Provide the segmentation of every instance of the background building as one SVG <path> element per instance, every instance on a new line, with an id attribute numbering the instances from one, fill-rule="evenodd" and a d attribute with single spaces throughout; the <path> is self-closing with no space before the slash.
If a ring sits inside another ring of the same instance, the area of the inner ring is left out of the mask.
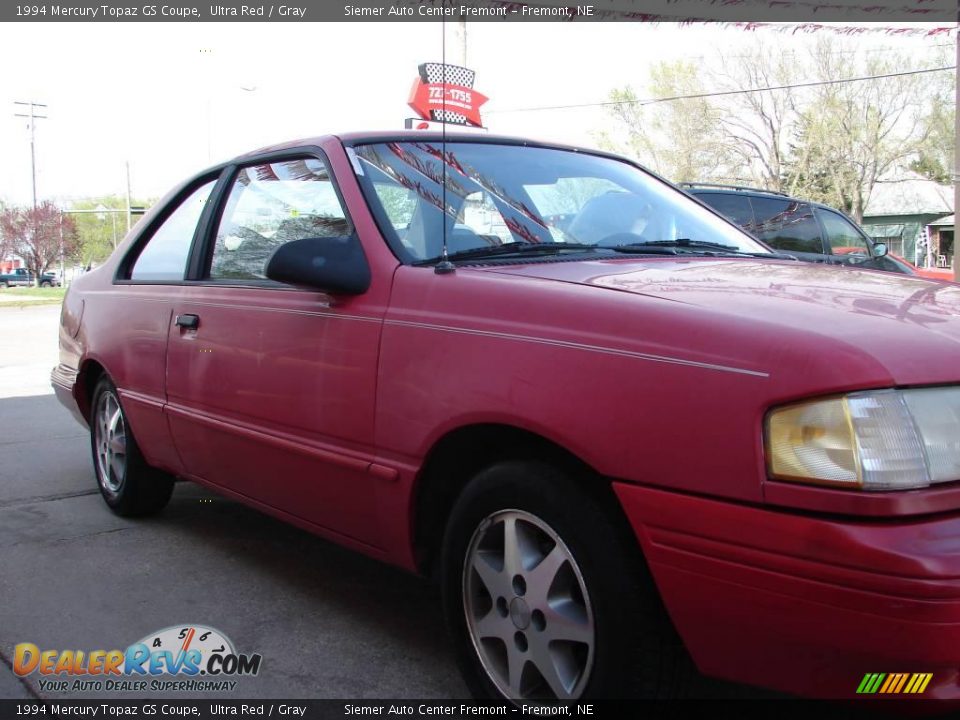
<path id="1" fill-rule="evenodd" d="M 913 172 L 904 172 L 897 178 L 877 183 L 865 210 L 862 226 L 876 240 L 887 244 L 890 252 L 905 258 L 922 267 L 952 268 L 954 251 L 953 186 L 942 185 Z"/>

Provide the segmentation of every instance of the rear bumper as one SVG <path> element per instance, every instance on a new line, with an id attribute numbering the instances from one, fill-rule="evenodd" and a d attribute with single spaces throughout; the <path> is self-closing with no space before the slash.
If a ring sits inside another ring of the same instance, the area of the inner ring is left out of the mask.
<path id="1" fill-rule="evenodd" d="M 51 372 L 51 384 L 57 398 L 71 413 L 77 421 L 86 427 L 87 421 L 79 406 L 76 391 L 76 385 L 78 377 L 78 370 L 59 363 Z"/>
<path id="2" fill-rule="evenodd" d="M 867 673 L 933 673 L 922 695 L 883 695 L 892 698 L 960 699 L 960 515 L 864 522 L 834 520 L 739 505 L 617 483 L 614 487 L 638 538 L 671 618 L 702 673 L 812 697 L 864 698 L 856 692 Z"/>

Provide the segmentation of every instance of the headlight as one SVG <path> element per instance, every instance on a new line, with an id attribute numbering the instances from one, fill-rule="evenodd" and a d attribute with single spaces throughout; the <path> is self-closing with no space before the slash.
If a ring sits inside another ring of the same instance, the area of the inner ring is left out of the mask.
<path id="1" fill-rule="evenodd" d="M 790 405 L 775 409 L 768 414 L 765 438 L 769 476 L 777 479 L 869 490 L 898 490 L 928 487 L 932 484 L 960 480 L 960 387 L 872 391 Z"/>

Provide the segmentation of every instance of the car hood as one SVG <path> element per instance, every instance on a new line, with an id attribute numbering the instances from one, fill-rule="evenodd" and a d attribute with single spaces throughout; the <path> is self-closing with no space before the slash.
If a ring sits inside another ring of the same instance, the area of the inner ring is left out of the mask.
<path id="1" fill-rule="evenodd" d="M 654 258 L 529 264 L 488 269 L 499 273 L 564 282 L 691 306 L 711 323 L 723 323 L 725 317 L 741 328 L 745 320 L 771 342 L 787 342 L 796 348 L 825 355 L 840 348 L 847 357 L 852 353 L 866 355 L 884 367 L 896 384 L 918 384 L 960 381 L 960 285 L 898 274 L 786 261 L 732 258 Z"/>

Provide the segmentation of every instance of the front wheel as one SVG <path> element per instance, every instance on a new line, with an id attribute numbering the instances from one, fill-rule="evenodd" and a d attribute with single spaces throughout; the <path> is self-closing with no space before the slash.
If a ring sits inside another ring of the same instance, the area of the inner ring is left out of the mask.
<path id="1" fill-rule="evenodd" d="M 441 576 L 446 617 L 467 685 L 476 697 L 533 701 L 607 697 L 660 697 L 675 694 L 684 654 L 646 571 L 636 542 L 612 501 L 585 490 L 562 471 L 538 462 L 503 462 L 480 473 L 468 484 L 451 513 L 444 540 Z"/>
<path id="2" fill-rule="evenodd" d="M 137 516 L 150 514 L 160 511 L 168 502 L 173 490 L 173 478 L 168 475 L 149 466 L 144 459 L 129 426 L 127 418 L 120 403 L 119 393 L 111 381 L 105 377 L 98 382 L 94 392 L 90 419 L 91 445 L 94 467 L 100 491 L 108 506 L 117 514 L 123 516 Z"/>
<path id="3" fill-rule="evenodd" d="M 52 287 L 51 283 L 48 281 L 42 281 L 40 285 L 41 288 L 48 288 Z"/>

